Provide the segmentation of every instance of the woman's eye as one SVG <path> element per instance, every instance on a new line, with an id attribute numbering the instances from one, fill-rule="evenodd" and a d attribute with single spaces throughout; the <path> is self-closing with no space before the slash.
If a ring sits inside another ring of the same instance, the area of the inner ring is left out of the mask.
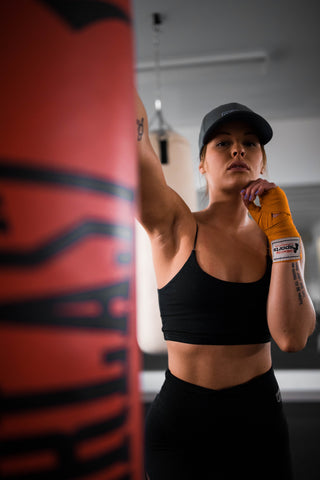
<path id="1" fill-rule="evenodd" d="M 221 141 L 217 143 L 217 147 L 224 147 L 228 145 L 228 142 L 226 141 Z"/>
<path id="2" fill-rule="evenodd" d="M 256 145 L 256 143 L 252 141 L 248 141 L 243 144 L 246 146 L 251 147 L 255 147 Z"/>

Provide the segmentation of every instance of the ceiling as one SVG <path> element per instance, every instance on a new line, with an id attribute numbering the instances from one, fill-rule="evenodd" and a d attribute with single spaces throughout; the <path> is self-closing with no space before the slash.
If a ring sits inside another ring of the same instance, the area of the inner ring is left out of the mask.
<path id="1" fill-rule="evenodd" d="M 133 0 L 138 89 L 150 115 L 154 110 L 153 104 L 155 97 L 155 76 L 152 67 L 154 60 L 152 14 L 156 12 L 163 15 L 160 37 L 160 59 L 168 66 L 161 68 L 162 102 L 165 118 L 176 127 L 190 127 L 199 125 L 204 114 L 218 104 L 236 101 L 243 103 L 265 116 L 268 120 L 320 116 L 320 72 L 319 61 L 320 41 L 318 12 L 319 0 L 224 0 L 219 2 L 211 0 Z M 245 61 L 246 56 L 259 56 L 256 60 Z M 224 58 L 232 56 L 233 62 L 223 63 Z M 206 65 L 194 63 L 205 61 L 209 60 Z M 177 66 L 180 62 L 193 65 Z"/>

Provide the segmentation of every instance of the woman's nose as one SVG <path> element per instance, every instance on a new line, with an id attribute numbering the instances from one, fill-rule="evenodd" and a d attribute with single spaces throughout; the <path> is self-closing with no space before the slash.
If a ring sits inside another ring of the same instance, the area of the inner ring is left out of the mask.
<path id="1" fill-rule="evenodd" d="M 245 151 L 243 147 L 239 145 L 234 147 L 233 146 L 233 150 L 232 153 L 233 157 L 237 157 L 239 155 L 243 157 L 245 155 Z"/>

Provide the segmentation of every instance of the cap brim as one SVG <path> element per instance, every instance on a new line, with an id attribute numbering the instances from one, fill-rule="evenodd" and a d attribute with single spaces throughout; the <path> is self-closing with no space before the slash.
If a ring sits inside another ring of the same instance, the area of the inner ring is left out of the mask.
<path id="1" fill-rule="evenodd" d="M 262 145 L 264 145 L 270 141 L 273 135 L 272 129 L 268 122 L 262 117 L 254 112 L 239 111 L 237 112 L 231 112 L 225 115 L 220 119 L 215 122 L 208 130 L 204 136 L 203 141 L 201 148 L 211 140 L 215 132 L 224 124 L 231 121 L 242 121 L 246 123 L 251 127 L 253 131 L 258 137 Z"/>

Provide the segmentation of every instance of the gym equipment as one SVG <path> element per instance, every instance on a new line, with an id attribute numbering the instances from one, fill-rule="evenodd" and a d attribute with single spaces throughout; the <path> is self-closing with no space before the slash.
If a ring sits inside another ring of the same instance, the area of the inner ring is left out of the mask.
<path id="1" fill-rule="evenodd" d="M 97 1 L 57 0 L 11 0 L 0 4 L 0 16 L 2 43 L 1 133 L 0 156 L 0 378 L 1 415 L 0 420 L 0 478 L 13 480 L 24 479 L 142 480 L 142 437 L 140 403 L 138 384 L 139 360 L 135 327 L 134 226 L 136 175 L 132 30 L 130 0 Z"/>

